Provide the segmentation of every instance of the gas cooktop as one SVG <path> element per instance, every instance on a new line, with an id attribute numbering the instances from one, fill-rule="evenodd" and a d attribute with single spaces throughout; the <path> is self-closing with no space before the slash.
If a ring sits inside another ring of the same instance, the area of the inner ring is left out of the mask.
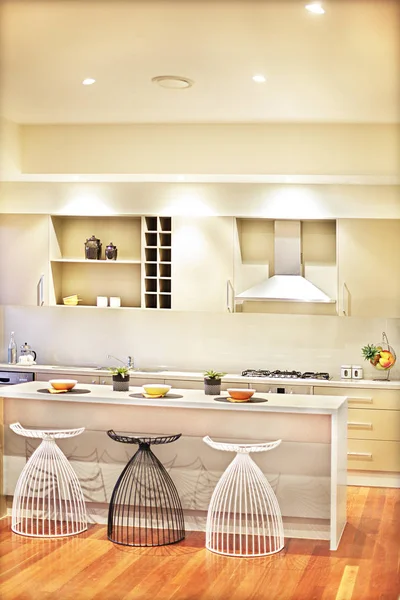
<path id="1" fill-rule="evenodd" d="M 242 376 L 247 377 L 265 377 L 283 379 L 312 379 L 329 380 L 330 378 L 329 373 L 311 372 L 306 372 L 302 373 L 299 371 L 290 371 L 274 370 L 274 371 L 259 369 L 247 369 L 242 372 Z"/>

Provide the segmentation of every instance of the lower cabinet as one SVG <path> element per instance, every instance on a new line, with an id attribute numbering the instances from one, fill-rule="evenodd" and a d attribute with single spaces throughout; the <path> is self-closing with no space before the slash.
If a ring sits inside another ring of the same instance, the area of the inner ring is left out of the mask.
<path id="1" fill-rule="evenodd" d="M 348 469 L 359 471 L 376 471 L 388 473 L 400 473 L 400 390 L 387 390 L 366 388 L 314 387 L 314 394 L 325 395 L 340 395 L 348 397 Z"/>
<path id="2" fill-rule="evenodd" d="M 394 441 L 368 440 L 360 439 L 348 439 L 348 470 L 391 472 L 391 473 L 400 472 L 400 441 Z"/>
<path id="3" fill-rule="evenodd" d="M 75 379 L 82 384 L 89 384 L 112 385 L 112 375 L 90 375 L 71 372 L 58 372 L 36 372 L 35 377 L 35 381 L 44 381 L 48 382 L 50 379 L 65 378 Z M 130 386 L 135 387 L 139 387 L 146 383 L 150 383 L 152 382 L 151 378 L 135 377 L 130 376 Z M 161 382 L 164 383 L 163 379 Z"/>
<path id="4" fill-rule="evenodd" d="M 95 384 L 112 385 L 112 376 L 99 376 L 85 375 L 74 373 L 55 372 L 53 373 L 36 373 L 35 380 L 38 381 L 44 381 L 48 382 L 50 379 L 65 378 L 75 379 L 80 383 L 91 384 Z"/>

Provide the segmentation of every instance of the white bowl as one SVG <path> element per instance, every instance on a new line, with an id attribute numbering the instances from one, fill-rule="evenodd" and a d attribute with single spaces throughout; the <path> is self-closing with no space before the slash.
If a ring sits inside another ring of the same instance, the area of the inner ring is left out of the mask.
<path id="1" fill-rule="evenodd" d="M 59 390 L 69 390 L 73 389 L 78 382 L 76 381 L 78 380 L 66 379 L 52 379 L 54 380 L 49 380 L 49 382 L 54 389 Z"/>
<path id="2" fill-rule="evenodd" d="M 156 395 L 161 396 L 167 394 L 171 387 L 170 385 L 160 384 L 156 383 L 152 383 L 150 384 L 143 384 L 142 388 L 144 392 L 145 393 L 149 395 Z"/>

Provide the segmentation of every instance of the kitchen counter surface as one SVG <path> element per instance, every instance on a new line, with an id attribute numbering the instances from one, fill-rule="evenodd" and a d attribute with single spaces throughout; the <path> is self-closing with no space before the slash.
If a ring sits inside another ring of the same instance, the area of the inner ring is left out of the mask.
<path id="1" fill-rule="evenodd" d="M 385 389 L 400 390 L 400 380 L 379 381 L 367 379 L 356 380 L 346 379 L 333 379 L 329 380 L 311 379 L 291 379 L 264 377 L 244 377 L 239 374 L 228 374 L 223 377 L 223 382 L 246 384 L 250 387 L 257 384 L 272 384 L 276 385 L 283 384 L 294 386 L 301 385 L 331 387 Z M 106 375 L 111 376 L 110 372 L 106 369 L 100 369 L 92 366 L 86 367 L 58 365 L 10 365 L 6 363 L 0 363 L 0 370 L 6 371 L 33 372 L 49 373 L 49 379 L 60 373 L 70 377 L 74 374 L 84 374 L 92 376 L 102 376 Z M 202 372 L 164 370 L 136 369 L 131 372 L 131 380 L 136 377 L 150 379 L 157 381 L 171 380 L 203 381 L 203 376 Z"/>
<path id="2" fill-rule="evenodd" d="M 56 394 L 47 394 L 38 392 L 38 390 L 47 388 L 45 382 L 30 382 L 1 388 L 0 395 L 6 398 L 69 402 L 73 403 L 104 404 L 155 407 L 165 407 L 238 411 L 303 413 L 316 414 L 334 414 L 348 400 L 343 396 L 322 396 L 318 395 L 288 394 L 256 393 L 255 397 L 268 400 L 264 403 L 254 403 L 248 402 L 242 403 L 220 402 L 215 400 L 215 396 L 206 396 L 203 390 L 181 389 L 172 389 L 170 394 L 183 396 L 180 398 L 167 397 L 157 399 L 135 398 L 129 395 L 141 393 L 141 388 L 132 386 L 128 392 L 114 392 L 110 385 L 96 385 L 78 384 L 77 388 L 90 390 L 90 394 L 70 394 L 66 393 Z M 222 392 L 221 396 L 227 397 L 227 392 Z"/>

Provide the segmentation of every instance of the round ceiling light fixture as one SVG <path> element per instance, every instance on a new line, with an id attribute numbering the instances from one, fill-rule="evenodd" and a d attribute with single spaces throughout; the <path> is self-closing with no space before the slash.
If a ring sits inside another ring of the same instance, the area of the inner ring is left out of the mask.
<path id="1" fill-rule="evenodd" d="M 258 83 L 265 83 L 266 81 L 266 77 L 264 75 L 260 74 L 257 74 L 252 77 L 253 81 L 257 82 Z"/>
<path id="2" fill-rule="evenodd" d="M 86 85 L 91 85 L 95 83 L 96 80 L 92 78 L 87 78 L 82 81 L 82 84 L 88 86 Z"/>
<path id="3" fill-rule="evenodd" d="M 192 87 L 195 82 L 190 79 L 185 77 L 169 75 L 159 76 L 153 77 L 151 81 L 154 83 L 156 83 L 162 87 L 169 89 L 184 89 Z"/>
<path id="4" fill-rule="evenodd" d="M 314 14 L 318 14 L 320 15 L 325 14 L 325 11 L 319 2 L 313 2 L 313 3 L 305 5 L 306 10 Z"/>

